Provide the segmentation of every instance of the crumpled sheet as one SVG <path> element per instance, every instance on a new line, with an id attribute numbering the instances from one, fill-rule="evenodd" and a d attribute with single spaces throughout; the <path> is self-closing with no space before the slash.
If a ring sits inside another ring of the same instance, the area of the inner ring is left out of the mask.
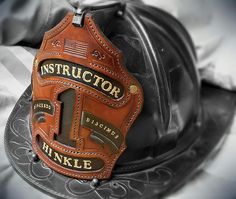
<path id="1" fill-rule="evenodd" d="M 54 26 L 65 14 L 72 6 L 75 1 L 55 0 L 36 0 L 32 1 L 28 0 L 21 1 L 13 0 L 4 0 L 0 2 L 0 106 L 0 199 L 31 199 L 32 197 L 36 199 L 46 199 L 51 197 L 44 194 L 29 185 L 14 171 L 9 163 L 4 150 L 4 130 L 9 115 L 17 100 L 30 83 L 30 77 L 32 64 L 34 56 L 42 38 L 44 32 Z M 234 10 L 235 6 L 234 1 L 174 0 L 144 0 L 149 4 L 160 7 L 169 12 L 180 20 L 186 27 L 190 33 L 194 41 L 199 59 L 198 68 L 202 79 L 227 89 L 236 90 L 236 68 L 234 64 L 236 41 L 235 31 L 236 27 L 234 24 L 235 14 Z M 173 199 L 196 198 L 235 198 L 236 194 L 235 185 L 236 181 L 233 177 L 232 168 L 236 166 L 236 162 L 234 156 L 236 149 L 235 145 L 236 137 L 235 127 L 236 121 L 234 125 L 222 151 L 212 163 L 205 168 L 203 177 L 193 180 L 195 181 L 169 197 Z M 228 193 L 227 197 L 221 193 Z M 211 187 L 214 191 L 208 191 Z"/>

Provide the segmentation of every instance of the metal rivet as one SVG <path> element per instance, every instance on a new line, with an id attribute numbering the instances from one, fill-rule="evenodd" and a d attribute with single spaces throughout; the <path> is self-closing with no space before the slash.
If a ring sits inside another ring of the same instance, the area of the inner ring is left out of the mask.
<path id="1" fill-rule="evenodd" d="M 123 14 L 124 14 L 122 10 L 119 10 L 117 13 L 118 16 L 123 16 Z"/>
<path id="2" fill-rule="evenodd" d="M 132 94 L 136 94 L 138 91 L 138 87 L 135 85 L 131 85 L 129 89 L 130 89 L 130 93 Z"/>
<path id="3" fill-rule="evenodd" d="M 94 187 L 98 186 L 99 181 L 97 180 L 99 179 L 94 178 L 91 182 L 91 186 Z"/>
<path id="4" fill-rule="evenodd" d="M 32 155 L 32 161 L 36 162 L 36 161 L 40 160 L 39 159 L 37 154 L 33 152 Z"/>

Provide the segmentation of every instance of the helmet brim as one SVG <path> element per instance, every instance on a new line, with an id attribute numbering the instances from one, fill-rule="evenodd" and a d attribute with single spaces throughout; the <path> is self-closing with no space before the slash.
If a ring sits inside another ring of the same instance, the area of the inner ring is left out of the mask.
<path id="1" fill-rule="evenodd" d="M 28 87 L 16 104 L 8 120 L 5 131 L 5 149 L 12 166 L 21 177 L 36 188 L 46 193 L 58 198 L 108 198 L 112 197 L 131 198 L 141 198 L 139 197 L 151 198 L 170 193 L 189 181 L 193 175 L 197 173 L 201 167 L 202 163 L 212 157 L 220 148 L 220 144 L 225 139 L 233 118 L 235 110 L 235 93 L 227 91 L 207 85 L 203 85 L 201 95 L 202 125 L 197 126 L 194 124 L 188 128 L 191 131 L 195 131 L 197 136 L 189 146 L 173 151 L 167 152 L 173 154 L 168 158 L 160 159 L 153 165 L 146 166 L 143 170 L 135 170 L 127 172 L 126 169 L 119 168 L 119 172 L 114 171 L 112 176 L 109 180 L 101 181 L 96 187 L 91 181 L 82 181 L 64 176 L 46 167 L 43 162 L 33 160 L 32 155 L 31 134 L 29 117 L 31 105 L 31 87 Z"/>

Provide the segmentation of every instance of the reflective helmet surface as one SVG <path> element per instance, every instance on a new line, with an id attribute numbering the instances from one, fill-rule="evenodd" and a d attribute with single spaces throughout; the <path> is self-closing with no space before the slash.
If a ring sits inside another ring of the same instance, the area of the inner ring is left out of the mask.
<path id="1" fill-rule="evenodd" d="M 127 137 L 127 149 L 120 159 L 117 164 L 135 163 L 160 155 L 175 148 L 179 140 L 187 134 L 185 130 L 189 124 L 196 122 L 199 115 L 199 84 L 198 75 L 195 66 L 196 57 L 193 44 L 190 37 L 182 25 L 173 17 L 161 10 L 138 3 L 127 3 L 121 16 L 111 14 L 113 19 L 107 17 L 108 13 L 103 13 L 98 11 L 95 15 L 95 19 L 102 31 L 110 40 L 115 45 L 123 52 L 125 64 L 127 68 L 139 81 L 143 87 L 144 95 L 144 104 L 142 112 L 129 131 Z"/>

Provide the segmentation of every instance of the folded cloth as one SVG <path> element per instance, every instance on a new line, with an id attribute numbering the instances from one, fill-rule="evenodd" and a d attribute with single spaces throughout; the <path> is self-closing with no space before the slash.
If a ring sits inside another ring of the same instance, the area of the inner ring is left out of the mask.
<path id="1" fill-rule="evenodd" d="M 150 0 L 144 0 L 148 3 L 161 8 L 167 11 L 180 20 L 185 27 L 186 27 L 192 38 L 196 47 L 198 58 L 198 63 L 197 67 L 199 68 L 201 79 L 208 82 L 230 90 L 236 90 L 236 67 L 234 59 L 235 59 L 236 45 L 236 34 L 235 36 L 236 29 L 235 22 L 236 16 L 235 14 L 236 2 L 231 0 L 227 1 L 216 0 L 214 1 L 200 0 L 196 1 L 192 0 L 173 0 L 169 1 L 165 0 L 160 0 L 156 1 Z"/>

